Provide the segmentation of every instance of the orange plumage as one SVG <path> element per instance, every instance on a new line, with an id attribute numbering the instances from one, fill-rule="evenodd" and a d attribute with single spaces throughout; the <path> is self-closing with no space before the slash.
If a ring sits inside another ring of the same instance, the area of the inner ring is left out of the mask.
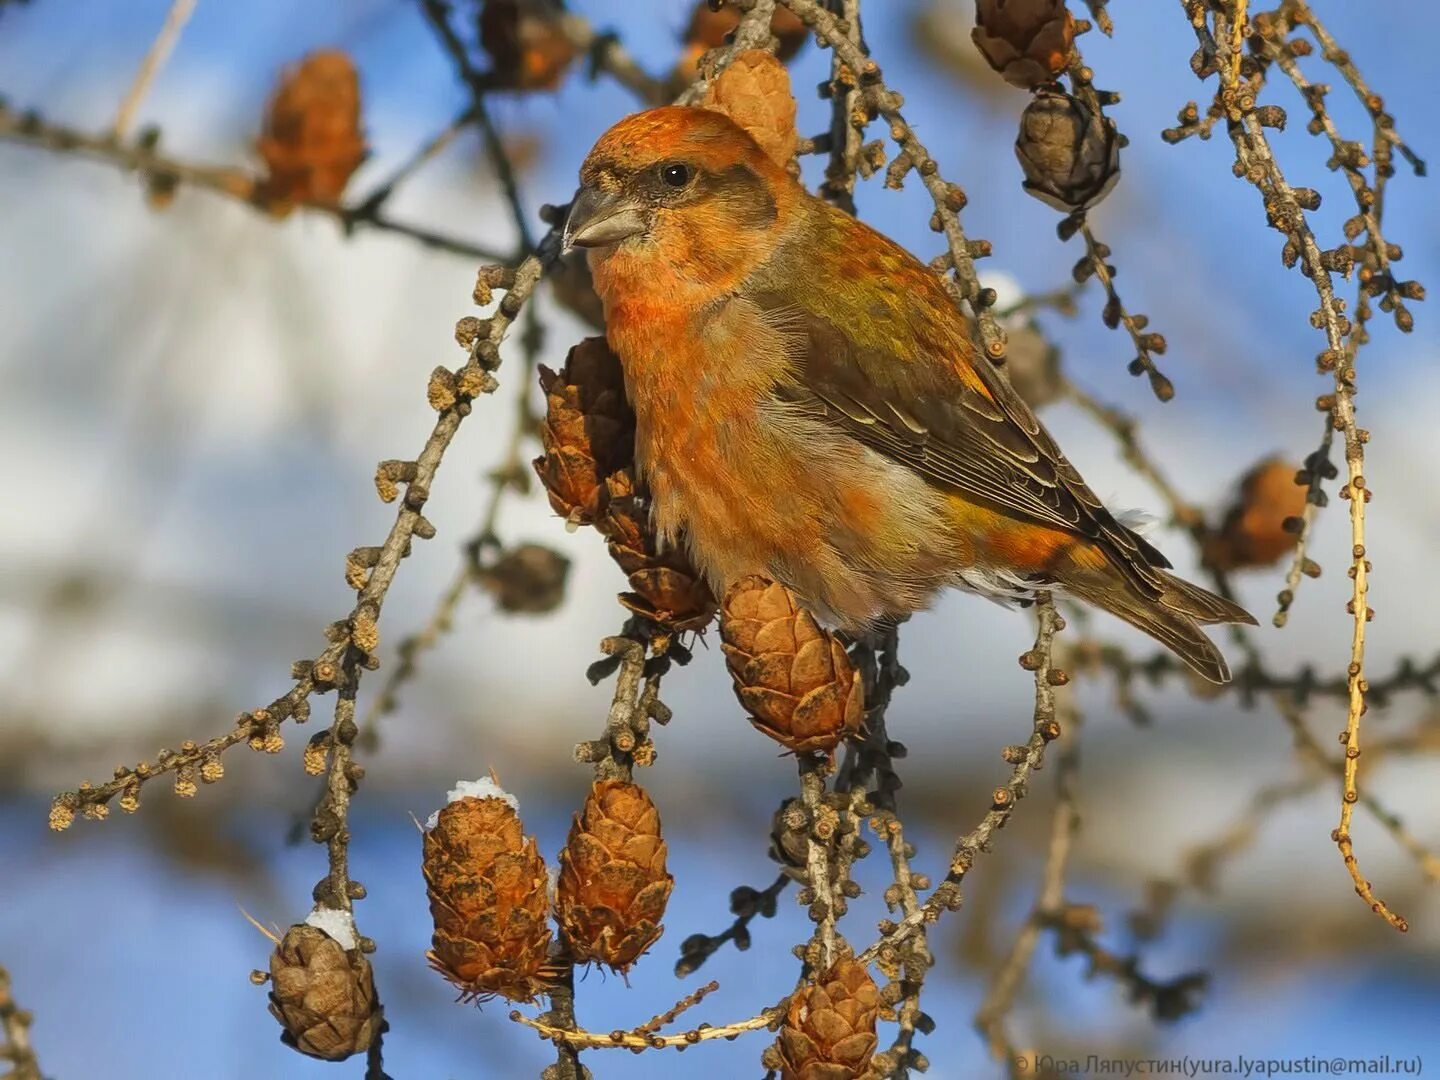
<path id="1" fill-rule="evenodd" d="M 1223 658 L 1196 624 L 1252 620 L 1241 608 L 1170 575 L 1162 555 L 1106 512 L 999 370 L 978 356 L 963 318 L 935 273 L 889 239 L 810 194 L 726 116 L 704 109 L 666 107 L 631 116 L 607 132 L 588 155 L 566 229 L 566 244 L 587 247 L 611 346 L 620 357 L 637 422 L 636 460 L 653 493 L 657 531 L 669 542 L 684 542 L 718 594 L 743 575 L 760 574 L 790 586 L 820 617 L 852 629 L 922 608 L 943 587 L 962 586 L 999 598 L 1055 586 L 1111 611 L 1156 637 L 1213 681 L 1229 678 Z"/>

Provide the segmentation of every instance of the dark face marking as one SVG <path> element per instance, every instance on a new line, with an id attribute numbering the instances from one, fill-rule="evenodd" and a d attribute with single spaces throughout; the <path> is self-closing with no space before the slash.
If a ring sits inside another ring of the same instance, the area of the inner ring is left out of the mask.
<path id="1" fill-rule="evenodd" d="M 765 183 L 754 171 L 744 164 L 735 164 L 722 172 L 707 177 L 713 197 L 721 199 L 727 215 L 740 228 L 748 230 L 761 230 L 773 224 L 777 216 L 776 204 Z"/>
<path id="2" fill-rule="evenodd" d="M 777 218 L 777 207 L 762 178 L 745 163 L 733 164 L 720 171 L 712 171 L 696 160 L 674 157 L 641 168 L 627 168 L 607 163 L 591 165 L 582 172 L 582 182 L 599 190 L 629 196 L 652 213 L 663 210 L 681 210 L 715 202 L 726 219 L 742 230 L 758 230 L 770 226 Z"/>

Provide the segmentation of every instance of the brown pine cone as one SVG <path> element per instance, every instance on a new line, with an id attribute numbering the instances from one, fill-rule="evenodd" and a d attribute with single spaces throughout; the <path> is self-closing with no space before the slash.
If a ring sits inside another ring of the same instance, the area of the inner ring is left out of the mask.
<path id="1" fill-rule="evenodd" d="M 540 430 L 544 454 L 533 463 L 546 490 L 552 507 L 572 525 L 593 524 L 602 508 L 604 480 L 609 474 L 630 464 L 633 458 L 634 416 L 626 400 L 620 363 L 602 337 L 590 337 L 571 348 L 560 374 L 541 366 L 540 381 L 548 406 Z"/>
<path id="2" fill-rule="evenodd" d="M 1296 482 L 1297 469 L 1276 458 L 1269 458 L 1258 463 L 1241 479 L 1236 499 L 1228 510 L 1218 531 L 1207 538 L 1204 555 L 1208 564 L 1225 571 L 1270 566 L 1291 553 L 1297 541 L 1297 533 L 1286 528 L 1286 520 L 1300 517 L 1305 510 L 1307 488 Z"/>
<path id="3" fill-rule="evenodd" d="M 728 4 L 717 10 L 712 9 L 708 0 L 697 0 L 693 13 L 682 40 L 683 48 L 675 69 L 675 81 L 686 85 L 697 76 L 699 63 L 707 51 L 724 46 L 726 37 L 737 29 L 740 19 L 740 10 Z M 776 57 L 783 63 L 794 57 L 809 37 L 808 31 L 803 22 L 786 8 L 777 5 L 771 24 L 771 31 L 779 41 Z"/>
<path id="4" fill-rule="evenodd" d="M 547 614 L 558 608 L 564 600 L 570 560 L 555 550 L 541 544 L 527 543 L 503 550 L 493 561 L 475 570 L 480 584 L 493 596 L 498 609 L 511 614 Z"/>
<path id="5" fill-rule="evenodd" d="M 877 1047 L 876 1025 L 881 1005 L 879 990 L 863 965 L 848 957 L 837 960 L 827 972 L 791 996 L 777 1041 L 766 1056 L 765 1065 L 779 1069 L 783 1080 L 854 1080 L 869 1075 L 868 1067 Z"/>
<path id="6" fill-rule="evenodd" d="M 358 948 L 346 949 L 322 929 L 303 923 L 292 925 L 273 950 L 270 961 L 271 984 L 269 1009 L 284 1028 L 282 1040 L 305 1055 L 338 1062 L 370 1048 L 380 1023 L 371 965 Z"/>
<path id="7" fill-rule="evenodd" d="M 661 550 L 651 524 L 649 502 L 629 469 L 623 469 L 607 477 L 604 513 L 596 525 L 608 539 L 610 555 L 627 575 L 633 592 L 619 595 L 622 605 L 674 632 L 701 630 L 712 620 L 718 607 L 712 591 L 678 544 Z"/>
<path id="8" fill-rule="evenodd" d="M 338 203 L 348 181 L 367 154 L 361 126 L 361 99 L 357 72 L 350 58 L 342 51 L 328 50 L 313 52 L 283 74 L 268 106 L 263 133 L 257 147 L 269 173 L 258 188 L 258 196 L 274 213 L 284 216 L 297 202 Z"/>
<path id="9" fill-rule="evenodd" d="M 1009 83 L 1023 89 L 1030 89 L 1053 81 L 1067 66 L 1074 39 L 1074 20 L 1064 0 L 977 0 L 972 40 L 990 65 Z"/>
<path id="10" fill-rule="evenodd" d="M 483 998 L 498 994 L 514 1001 L 533 1001 L 543 990 L 551 932 L 547 920 L 547 871 L 533 837 L 523 836 L 520 818 L 507 798 L 464 796 L 454 800 L 437 813 L 424 833 L 423 868 L 434 926 L 429 964 L 461 990 L 463 999 Z"/>
<path id="11" fill-rule="evenodd" d="M 673 887 L 673 878 L 666 870 L 667 850 L 655 805 L 641 786 L 615 779 L 595 782 L 580 814 L 575 816 L 565 848 L 561 852 L 555 904 L 557 920 L 572 957 L 579 963 L 599 962 L 623 974 L 661 935 L 660 922 Z"/>
<path id="12" fill-rule="evenodd" d="M 1033 410 L 1038 411 L 1059 398 L 1063 392 L 1058 350 L 1032 320 L 1019 325 L 1007 327 L 1007 345 L 1005 370 L 1015 390 Z"/>
<path id="13" fill-rule="evenodd" d="M 752 725 L 794 752 L 832 751 L 842 739 L 858 733 L 863 716 L 863 693 L 859 673 L 854 669 L 841 643 L 806 612 L 784 586 L 753 575 L 736 583 L 727 591 L 722 607 L 721 630 L 722 646 L 740 703 L 749 711 Z"/>
<path id="14" fill-rule="evenodd" d="M 805 828 L 807 813 L 798 797 L 790 796 L 783 800 L 772 816 L 769 855 L 776 863 L 793 870 L 806 871 L 808 865 L 809 831 Z"/>
<path id="15" fill-rule="evenodd" d="M 752 49 L 740 54 L 709 86 L 702 104 L 704 108 L 723 113 L 753 137 L 770 158 L 782 166 L 790 164 L 795 155 L 799 139 L 796 123 L 797 105 L 791 89 L 789 74 L 781 61 L 764 49 Z"/>
<path id="16" fill-rule="evenodd" d="M 1059 91 L 1045 90 L 1036 95 L 1023 113 L 1015 149 L 1026 178 L 1023 185 L 1027 192 L 1059 211 L 1070 212 L 1089 209 L 1111 192 L 1119 177 L 1119 153 L 1121 140 L 1112 120 L 1091 113 L 1078 99 Z"/>
<path id="17" fill-rule="evenodd" d="M 485 0 L 479 14 L 479 37 L 482 46 L 493 62 L 492 74 L 497 85 L 509 89 L 532 91 L 556 89 L 579 52 L 557 27 L 557 20 L 564 15 L 561 6 L 553 0 Z"/>

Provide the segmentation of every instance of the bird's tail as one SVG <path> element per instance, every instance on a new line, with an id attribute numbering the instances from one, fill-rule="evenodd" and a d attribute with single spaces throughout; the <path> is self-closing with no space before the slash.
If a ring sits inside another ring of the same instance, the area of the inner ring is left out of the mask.
<path id="1" fill-rule="evenodd" d="M 1130 579 L 1108 563 L 1101 567 L 1071 565 L 1057 575 L 1059 584 L 1074 595 L 1121 618 L 1158 641 L 1212 683 L 1223 684 L 1230 680 L 1229 668 L 1218 648 L 1200 629 L 1201 624 L 1236 623 L 1255 624 L 1256 620 L 1239 605 L 1165 571 L 1158 571 L 1164 582 L 1164 589 L 1157 599 L 1143 594 Z"/>

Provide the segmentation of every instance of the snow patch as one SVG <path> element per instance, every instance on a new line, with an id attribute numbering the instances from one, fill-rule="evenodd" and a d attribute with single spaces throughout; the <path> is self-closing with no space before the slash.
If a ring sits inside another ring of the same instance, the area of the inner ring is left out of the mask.
<path id="1" fill-rule="evenodd" d="M 447 794 L 447 806 L 467 797 L 482 798 L 498 798 L 505 802 L 518 814 L 519 810 L 519 802 L 515 796 L 507 792 L 492 778 L 486 777 L 474 780 L 460 780 Z M 426 822 L 426 830 L 433 829 L 438 822 L 439 810 L 430 815 Z"/>
<path id="2" fill-rule="evenodd" d="M 358 943 L 354 918 L 350 912 L 317 905 L 304 920 L 305 924 L 321 930 L 348 951 L 356 948 Z"/>

